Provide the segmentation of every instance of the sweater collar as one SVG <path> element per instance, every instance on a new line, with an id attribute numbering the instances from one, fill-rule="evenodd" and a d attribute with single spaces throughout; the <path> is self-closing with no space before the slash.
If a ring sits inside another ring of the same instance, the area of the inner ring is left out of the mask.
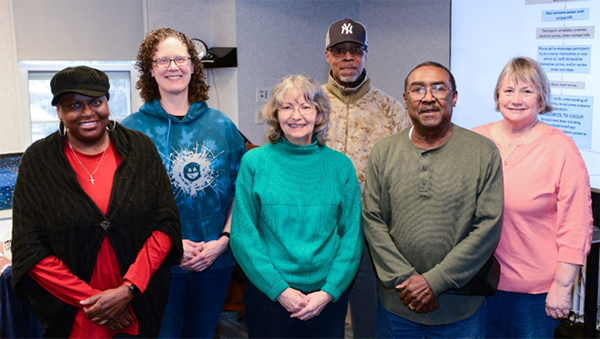
<path id="1" fill-rule="evenodd" d="M 430 153 L 437 153 L 443 150 L 448 144 L 452 144 L 456 134 L 458 133 L 462 133 L 459 126 L 452 124 L 453 131 L 449 138 L 442 144 L 435 148 L 427 150 L 416 146 L 412 143 L 411 139 L 411 135 L 415 127 L 413 126 L 402 131 L 402 132 L 406 134 L 406 139 L 403 138 L 409 147 L 421 154 Z"/>
<path id="2" fill-rule="evenodd" d="M 364 72 L 364 76 L 365 75 L 363 80 L 358 86 L 350 88 L 345 87 L 340 85 L 334 78 L 330 70 L 329 74 L 328 81 L 325 86 L 328 91 L 344 103 L 349 104 L 354 104 L 358 100 L 364 96 L 370 89 L 370 79 L 368 75 L 366 68 Z"/>
<path id="3" fill-rule="evenodd" d="M 316 136 L 313 137 L 314 141 L 308 145 L 297 145 L 289 142 L 283 135 L 278 143 L 283 150 L 292 154 L 303 155 L 314 154 L 320 151 L 321 147 L 316 139 Z"/>

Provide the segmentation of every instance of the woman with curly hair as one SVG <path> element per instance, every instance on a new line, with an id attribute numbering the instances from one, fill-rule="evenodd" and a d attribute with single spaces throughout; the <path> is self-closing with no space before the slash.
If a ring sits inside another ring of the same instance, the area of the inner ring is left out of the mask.
<path id="1" fill-rule="evenodd" d="M 141 131 L 150 137 L 157 147 L 170 178 L 181 220 L 184 254 L 180 264 L 173 266 L 169 298 L 159 337 L 170 338 L 213 338 L 227 291 L 234 263 L 229 247 L 229 229 L 236 179 L 241 157 L 245 151 L 244 141 L 233 122 L 223 112 L 207 107 L 208 89 L 205 73 L 200 59 L 191 40 L 182 33 L 169 28 L 160 28 L 149 33 L 140 46 L 136 66 L 140 76 L 137 86 L 145 103 L 138 111 L 124 120 L 122 125 Z"/>
<path id="2" fill-rule="evenodd" d="M 317 81 L 302 75 L 292 75 L 281 80 L 273 89 L 262 111 L 268 124 L 267 136 L 272 143 L 251 151 L 243 158 L 237 183 L 236 200 L 232 221 L 231 247 L 239 264 L 248 277 L 244 294 L 246 322 L 249 338 L 343 338 L 348 298 L 348 287 L 356 274 L 363 251 L 363 238 L 360 217 L 361 212 L 360 189 L 353 165 L 348 156 L 324 146 L 329 127 L 330 102 Z"/>

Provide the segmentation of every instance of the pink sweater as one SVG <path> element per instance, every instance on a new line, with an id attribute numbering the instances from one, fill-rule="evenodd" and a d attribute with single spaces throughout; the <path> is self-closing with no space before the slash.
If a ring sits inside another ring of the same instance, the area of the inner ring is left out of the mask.
<path id="1" fill-rule="evenodd" d="M 503 164 L 504 178 L 504 216 L 502 234 L 495 254 L 501 265 L 501 274 L 498 290 L 534 294 L 547 293 L 555 277 L 557 262 L 583 265 L 590 249 L 593 228 L 592 224 L 591 197 L 588 173 L 582 158 L 573 140 L 557 128 L 551 127 L 548 132 L 532 142 L 518 147 Z M 500 143 L 491 137 L 491 123 L 472 129 L 491 139 L 500 147 Z"/>

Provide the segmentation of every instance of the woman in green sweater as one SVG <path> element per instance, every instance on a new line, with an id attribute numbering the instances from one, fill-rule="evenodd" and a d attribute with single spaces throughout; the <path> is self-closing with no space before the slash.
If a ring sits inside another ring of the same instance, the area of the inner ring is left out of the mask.
<path id="1" fill-rule="evenodd" d="M 316 80 L 302 75 L 292 75 L 282 79 L 273 89 L 262 111 L 268 124 L 267 137 L 272 143 L 249 152 L 243 157 L 237 180 L 235 201 L 231 229 L 231 247 L 235 257 L 248 278 L 244 299 L 248 335 L 252 338 L 320 337 L 343 338 L 348 295 L 346 291 L 357 271 L 363 248 L 363 238 L 360 220 L 360 189 L 352 163 L 346 156 L 325 146 L 326 137 L 329 126 L 330 103 Z"/>

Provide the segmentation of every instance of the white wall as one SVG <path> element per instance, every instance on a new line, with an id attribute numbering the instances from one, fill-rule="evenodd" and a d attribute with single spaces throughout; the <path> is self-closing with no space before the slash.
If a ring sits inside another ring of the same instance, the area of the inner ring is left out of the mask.
<path id="1" fill-rule="evenodd" d="M 261 106 L 256 101 L 256 87 L 271 88 L 279 78 L 292 73 L 304 73 L 326 82 L 328 68 L 324 55 L 326 30 L 331 22 L 347 17 L 363 22 L 368 30 L 370 44 L 367 65 L 373 85 L 401 100 L 403 78 L 416 64 L 430 59 L 449 65 L 449 0 L 185 0 L 85 0 L 0 0 L 0 56 L 7 61 L 0 64 L 3 75 L 0 79 L 0 111 L 3 122 L 0 126 L 0 152 L 23 150 L 19 131 L 23 128 L 16 90 L 19 86 L 16 73 L 17 61 L 12 55 L 18 55 L 18 59 L 31 58 L 39 60 L 65 57 L 72 54 L 72 59 L 103 58 L 134 60 L 139 44 L 148 30 L 161 27 L 171 27 L 203 40 L 211 47 L 237 47 L 238 67 L 209 71 L 210 98 L 208 104 L 228 114 L 246 136 L 256 144 L 265 144 L 264 125 L 255 125 L 255 110 Z M 9 8 L 12 1 L 16 4 L 14 10 Z M 15 24 L 10 20 L 15 13 Z M 15 50 L 15 35 L 18 54 Z"/>
<path id="2" fill-rule="evenodd" d="M 135 60 L 139 44 L 143 35 L 143 21 L 142 0 L 89 0 L 85 1 L 77 0 L 13 0 L 18 53 L 19 60 Z"/>
<path id="3" fill-rule="evenodd" d="M 11 239 L 12 237 L 11 231 L 12 229 L 12 219 L 9 217 L 4 218 L 0 217 L 0 242 L 2 242 L 5 240 Z"/>
<path id="4" fill-rule="evenodd" d="M 148 31 L 164 27 L 169 27 L 182 32 L 192 38 L 198 38 L 204 41 L 208 47 L 236 47 L 236 27 L 235 16 L 236 4 L 234 0 L 201 0 L 195 1 L 185 0 L 155 1 L 147 0 Z M 207 69 L 208 82 L 210 87 L 208 105 L 225 113 L 237 124 L 238 116 L 237 68 L 217 68 L 215 69 Z"/>
<path id="5" fill-rule="evenodd" d="M 208 105 L 224 112 L 239 126 L 238 87 L 238 67 L 234 68 L 223 68 L 209 69 L 207 73 L 210 87 Z M 211 0 L 212 40 L 209 47 L 236 47 L 237 45 L 236 5 L 236 1 L 232 0 Z"/>
<path id="6" fill-rule="evenodd" d="M 263 144 L 267 142 L 265 135 L 265 125 L 255 125 L 255 110 L 261 106 L 256 101 L 256 88 L 261 87 L 272 88 L 282 76 L 297 73 L 303 73 L 314 77 L 321 81 L 326 81 L 328 66 L 325 60 L 325 38 L 328 27 L 331 22 L 348 17 L 355 18 L 359 17 L 360 1 L 341 0 L 323 1 L 279 1 L 243 0 L 237 2 L 236 16 L 237 20 L 239 126 L 243 133 L 255 144 Z"/>
<path id="7" fill-rule="evenodd" d="M 255 99 L 256 87 L 271 87 L 283 76 L 294 73 L 308 74 L 323 82 L 327 80 L 329 67 L 325 60 L 325 36 L 330 23 L 347 17 L 360 21 L 368 28 L 369 48 L 366 67 L 370 74 L 372 84 L 401 101 L 404 78 L 413 67 L 424 61 L 433 60 L 449 66 L 449 54 L 450 0 L 333 0 L 327 1 L 305 0 L 280 1 L 276 0 L 238 0 L 236 11 L 237 20 L 239 124 L 241 131 L 256 144 L 266 144 L 264 125 L 255 125 L 253 112 L 260 106 Z"/>
<path id="8" fill-rule="evenodd" d="M 21 120 L 19 98 L 18 73 L 16 46 L 13 17 L 12 0 L 0 0 L 0 75 L 0 110 L 0 151 L 8 153 L 21 151 L 23 148 L 22 134 L 19 133 L 21 126 Z"/>
<path id="9" fill-rule="evenodd" d="M 402 97 L 404 80 L 413 67 L 425 61 L 435 61 L 449 67 L 450 35 L 450 1 L 444 0 L 411 0 L 397 1 L 363 0 L 361 5 L 360 18 L 367 28 L 369 35 L 369 51 L 367 68 L 372 78 L 372 84 L 402 102 Z"/>

